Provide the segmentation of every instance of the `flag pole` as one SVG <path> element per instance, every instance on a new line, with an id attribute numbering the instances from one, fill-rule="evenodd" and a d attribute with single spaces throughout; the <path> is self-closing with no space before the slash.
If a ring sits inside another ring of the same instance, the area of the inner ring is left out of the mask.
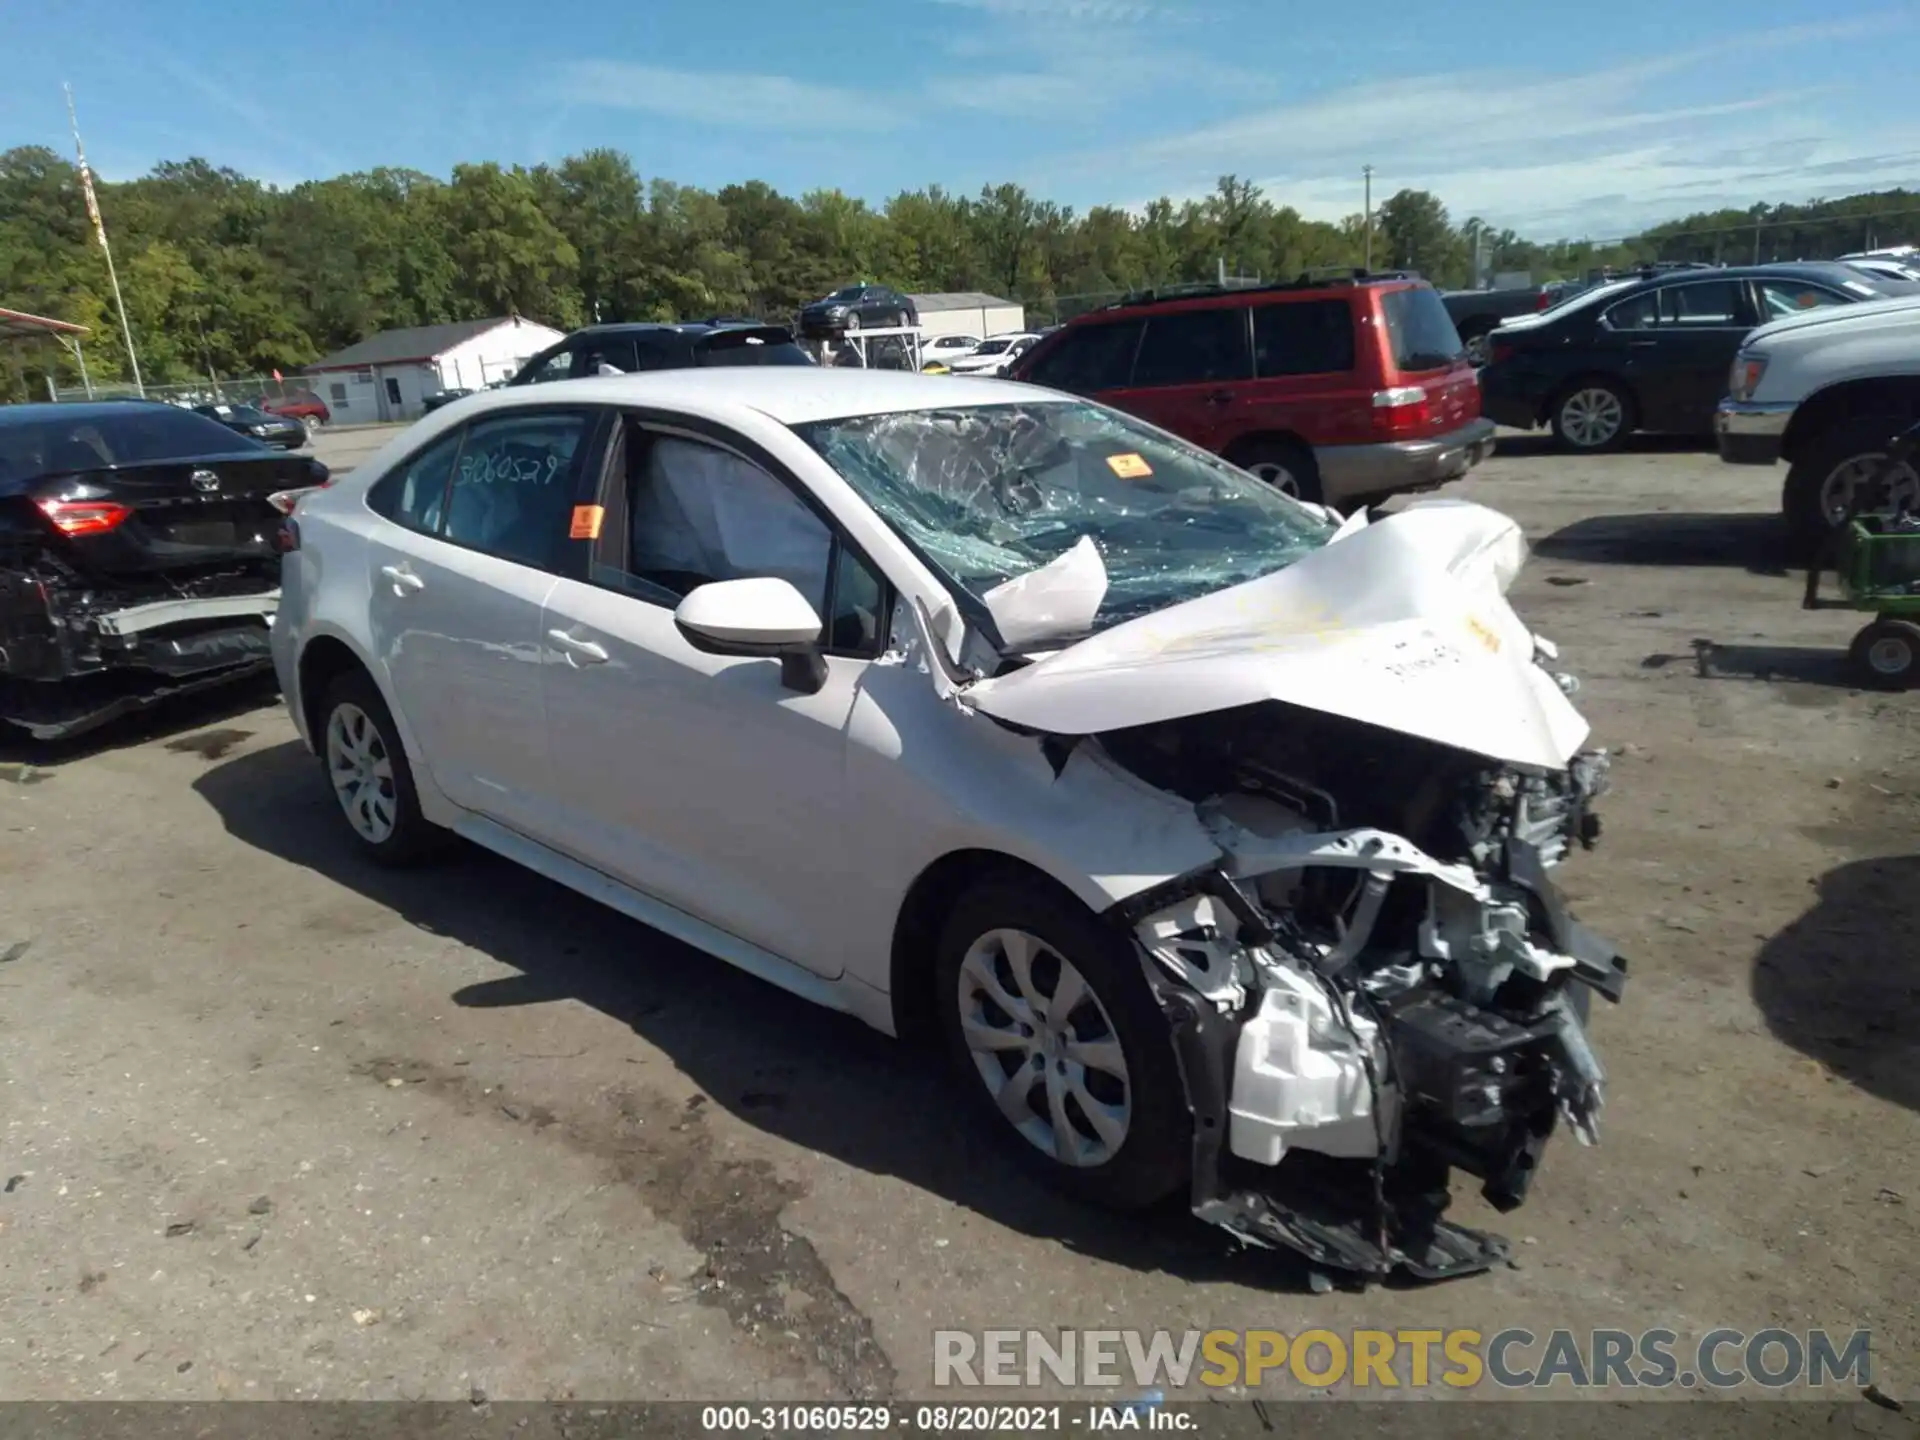
<path id="1" fill-rule="evenodd" d="M 105 229 L 79 133 L 71 86 L 67 83 L 64 87 L 71 126 L 75 141 L 84 200 L 99 243 L 104 253 L 135 385 L 139 394 L 144 397 L 144 386 L 126 310 Z"/>

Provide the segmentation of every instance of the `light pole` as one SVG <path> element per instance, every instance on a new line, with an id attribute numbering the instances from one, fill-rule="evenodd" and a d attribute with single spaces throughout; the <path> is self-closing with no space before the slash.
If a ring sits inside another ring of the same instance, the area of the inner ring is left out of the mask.
<path id="1" fill-rule="evenodd" d="M 1371 206 L 1371 179 L 1374 168 L 1370 165 L 1363 165 L 1364 199 L 1363 203 L 1365 244 L 1364 268 L 1370 271 L 1372 267 L 1373 225 Z"/>

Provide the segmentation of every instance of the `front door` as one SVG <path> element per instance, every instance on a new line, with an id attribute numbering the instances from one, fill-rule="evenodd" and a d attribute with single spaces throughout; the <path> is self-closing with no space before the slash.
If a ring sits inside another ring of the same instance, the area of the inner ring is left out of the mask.
<path id="1" fill-rule="evenodd" d="M 586 581 L 562 579 L 548 597 L 541 633 L 549 651 L 543 668 L 556 802 L 563 809 L 561 849 L 637 889 L 824 976 L 839 975 L 843 957 L 814 938 L 835 933 L 834 917 L 857 900 L 840 877 L 844 817 L 844 732 L 869 661 L 882 642 L 883 589 L 788 482 L 719 444 L 629 426 L 625 456 L 610 466 L 602 529 Z M 827 682 L 816 694 L 784 688 L 779 661 L 707 655 L 689 645 L 674 626 L 674 609 L 687 592 L 707 581 L 769 575 L 787 578 L 826 616 Z"/>
<path id="2" fill-rule="evenodd" d="M 369 554 L 370 621 L 376 656 L 386 672 L 389 694 L 404 718 L 435 784 L 454 804 L 535 835 L 547 825 L 546 729 L 540 678 L 542 610 L 567 538 L 574 488 L 589 459 L 592 411 L 517 411 L 475 422 L 446 436 L 374 489 L 368 503 L 394 523 L 380 526 Z"/>

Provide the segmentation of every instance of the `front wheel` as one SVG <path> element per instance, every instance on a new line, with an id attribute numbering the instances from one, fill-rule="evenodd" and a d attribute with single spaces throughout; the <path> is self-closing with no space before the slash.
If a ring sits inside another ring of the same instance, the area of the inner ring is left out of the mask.
<path id="1" fill-rule="evenodd" d="M 1129 943 L 1071 900 L 1033 885 L 1001 881 L 982 885 L 962 896 L 945 926 L 934 960 L 940 1023 L 952 1067 L 978 1115 L 1030 1167 L 1076 1198 L 1122 1210 L 1149 1207 L 1189 1184 L 1191 1123 L 1167 1025 Z"/>
<path id="2" fill-rule="evenodd" d="M 844 324 L 845 331 L 849 333 L 858 332 L 862 327 L 861 318 L 857 312 L 848 312 Z"/>
<path id="3" fill-rule="evenodd" d="M 1800 449 L 1783 487 L 1782 510 L 1791 535 L 1802 548 L 1814 549 L 1853 515 L 1888 517 L 1903 506 L 1920 509 L 1920 477 L 1910 464 L 1889 461 L 1889 448 L 1896 435 L 1912 422 L 1892 413 L 1852 418 L 1819 435 Z"/>
<path id="4" fill-rule="evenodd" d="M 1862 682 L 1875 689 L 1902 690 L 1913 688 L 1920 675 L 1920 626 L 1904 620 L 1881 618 L 1866 627 L 1856 636 L 1850 651 L 1851 663 Z"/>

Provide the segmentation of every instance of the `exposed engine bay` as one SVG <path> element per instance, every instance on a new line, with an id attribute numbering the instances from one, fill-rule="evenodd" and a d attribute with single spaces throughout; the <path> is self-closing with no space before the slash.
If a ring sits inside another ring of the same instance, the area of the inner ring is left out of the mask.
<path id="1" fill-rule="evenodd" d="M 1399 1268 L 1426 1279 L 1473 1272 L 1505 1257 L 1504 1241 L 1444 1222 L 1451 1168 L 1479 1177 L 1485 1197 L 1503 1212 L 1523 1202 L 1547 1140 L 1562 1118 L 1584 1144 L 1596 1139 L 1604 1076 L 1584 1033 L 1591 991 L 1618 1001 L 1627 969 L 1614 950 L 1571 919 L 1548 873 L 1600 832 L 1591 804 L 1608 787 L 1608 756 L 1587 751 L 1558 772 L 1501 764 L 1403 733 L 1273 701 L 1100 735 L 1106 755 L 1143 780 L 1191 801 L 1224 855 L 1222 864 L 1154 886 L 1115 907 L 1111 917 L 1135 937 L 1172 1031 L 1194 1121 L 1193 1210 L 1252 1244 L 1291 1247 L 1319 1265 L 1375 1276 Z"/>
<path id="2" fill-rule="evenodd" d="M 60 557 L 51 546 L 34 545 L 32 554 L 0 555 L 0 717 L 42 740 L 68 738 L 158 701 L 271 669 L 268 637 L 278 602 L 278 556 L 182 570 L 109 577 L 90 577 Z"/>

